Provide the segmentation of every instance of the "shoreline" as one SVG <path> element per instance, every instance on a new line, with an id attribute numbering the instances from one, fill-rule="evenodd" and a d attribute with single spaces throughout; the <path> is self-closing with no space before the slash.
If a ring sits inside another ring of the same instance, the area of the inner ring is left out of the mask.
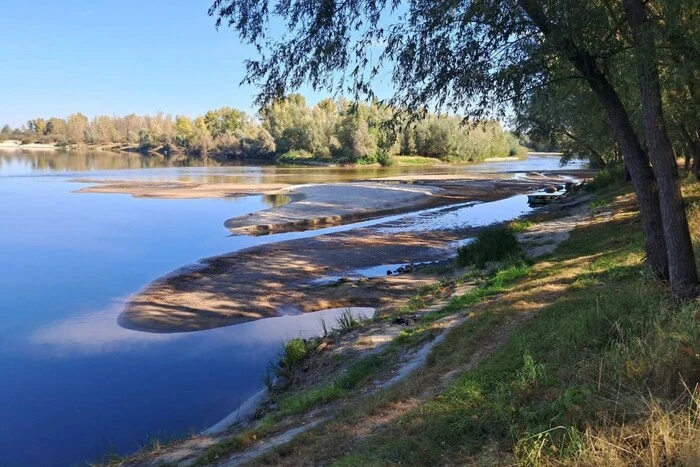
<path id="1" fill-rule="evenodd" d="M 380 163 L 360 164 L 345 164 L 334 161 L 307 161 L 301 159 L 291 162 L 277 159 L 277 157 L 257 159 L 250 159 L 235 157 L 213 150 L 205 157 L 178 150 L 170 152 L 161 147 L 149 149 L 141 149 L 137 144 L 113 143 L 85 144 L 75 144 L 59 145 L 55 143 L 31 143 L 23 144 L 18 140 L 0 141 L 0 153 L 7 151 L 71 152 L 76 151 L 88 151 L 136 154 L 144 156 L 156 156 L 176 160 L 194 158 L 205 161 L 209 159 L 222 163 L 227 162 L 239 162 L 280 167 L 379 167 Z M 436 158 L 424 156 L 396 155 L 394 166 L 425 166 L 444 167 L 496 162 L 504 162 L 527 159 L 530 155 L 551 157 L 556 156 L 562 156 L 562 152 L 550 152 L 530 151 L 524 156 L 514 156 L 488 157 L 481 160 L 471 161 L 449 162 Z M 419 162 L 412 161 L 411 158 L 421 158 Z"/>
<path id="2" fill-rule="evenodd" d="M 291 394 L 324 382 L 330 361 L 336 362 L 341 355 L 350 362 L 382 353 L 400 334 L 405 326 L 413 327 L 423 314 L 429 314 L 445 306 L 451 298 L 466 293 L 478 286 L 477 282 L 448 287 L 434 298 L 435 302 L 416 311 L 403 321 L 378 319 L 364 324 L 359 330 L 341 331 L 331 336 L 318 337 L 323 343 L 310 359 L 313 361 L 300 370 L 308 381 L 289 380 L 285 385 L 274 386 L 273 392 L 263 389 L 252 395 L 216 423 L 205 428 L 188 438 L 176 442 L 152 452 L 139 452 L 128 458 L 126 465 L 156 465 L 160 462 L 171 462 L 179 465 L 206 458 L 208 450 L 252 429 L 255 434 L 256 419 L 260 425 L 261 414 L 273 415 L 280 409 L 274 398 L 280 394 Z M 569 231 L 586 221 L 591 195 L 583 195 L 542 209 L 528 215 L 536 217 L 540 223 L 519 235 L 518 239 L 528 257 L 535 258 L 552 251 L 569 236 Z M 369 396 L 392 387 L 424 366 L 432 349 L 446 340 L 447 333 L 473 317 L 464 313 L 457 316 L 448 316 L 435 322 L 436 333 L 431 337 L 418 342 L 395 363 L 390 366 L 392 370 L 376 375 L 367 388 L 362 391 L 362 396 Z M 277 421 L 279 428 L 268 435 L 260 435 L 264 442 L 252 443 L 232 453 L 231 457 L 221 456 L 225 466 L 239 461 L 250 460 L 290 440 L 295 436 L 325 422 L 343 407 L 331 401 L 328 406 L 299 416 L 291 415 L 289 421 Z M 407 275 L 404 280 L 410 281 L 427 277 L 432 281 L 453 281 L 461 275 L 451 266 L 437 274 L 420 270 Z M 391 310 L 383 310 L 382 316 L 391 315 Z M 509 327 L 514 323 L 507 321 L 504 326 Z M 348 363 L 335 363 L 346 368 Z M 382 281 L 382 278 L 374 278 L 369 281 Z M 543 250 L 541 244 L 546 244 L 547 248 Z M 494 343 L 485 343 L 487 348 Z M 495 339 L 500 343 L 502 336 Z"/>

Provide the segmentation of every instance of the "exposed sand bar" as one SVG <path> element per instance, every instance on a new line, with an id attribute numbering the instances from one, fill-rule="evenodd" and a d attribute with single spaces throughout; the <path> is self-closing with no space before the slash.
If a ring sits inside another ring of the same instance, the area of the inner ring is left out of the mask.
<path id="1" fill-rule="evenodd" d="M 380 183 L 339 183 L 335 184 L 301 185 L 279 191 L 291 197 L 291 203 L 227 220 L 224 225 L 233 232 L 255 235 L 320 228 L 377 217 L 435 204 L 441 202 L 446 203 L 454 200 L 445 200 L 442 195 L 443 189 L 435 186 L 407 185 Z"/>
<path id="2" fill-rule="evenodd" d="M 113 180 L 98 180 L 97 179 L 74 179 L 70 182 L 91 183 L 96 185 L 76 190 L 77 193 L 114 193 L 129 194 L 138 198 L 188 199 L 209 198 L 221 198 L 261 194 L 276 194 L 285 188 L 291 187 L 291 185 L 282 183 L 269 183 L 261 184 L 252 183 L 248 184 L 234 183 L 205 183 L 174 181 L 135 181 Z"/>
<path id="3" fill-rule="evenodd" d="M 298 185 L 279 183 L 258 184 L 185 182 L 181 181 L 140 181 L 77 179 L 71 181 L 95 184 L 76 191 L 80 193 L 122 193 L 134 196 L 173 199 L 208 198 L 221 198 L 259 194 L 289 196 L 291 203 L 244 216 L 227 220 L 225 224 L 232 232 L 256 235 L 318 229 L 431 207 L 442 206 L 470 200 L 486 201 L 500 198 L 510 193 L 521 192 L 552 180 L 549 176 L 537 173 L 528 174 L 517 179 L 494 179 L 492 174 L 469 174 L 429 175 L 406 175 L 367 182 Z M 571 175 L 570 171 L 556 174 Z"/>
<path id="4" fill-rule="evenodd" d="M 459 231 L 407 232 L 392 234 L 381 233 L 373 227 L 364 227 L 315 237 L 268 244 L 205 260 L 199 269 L 178 271 L 157 280 L 130 299 L 120 318 L 121 326 L 150 332 L 182 332 L 218 327 L 279 315 L 281 308 L 290 307 L 305 312 L 345 306 L 389 306 L 410 294 L 419 286 L 434 281 L 434 277 L 419 277 L 394 276 L 366 282 L 355 282 L 334 286 L 312 286 L 309 282 L 330 275 L 336 275 L 348 270 L 384 264 L 418 262 L 444 258 L 454 253 L 449 243 L 474 233 L 475 229 L 468 227 Z M 444 204 L 478 200 L 485 201 L 500 199 L 534 189 L 545 181 L 554 182 L 562 180 L 536 177 L 536 180 L 468 180 L 412 185 L 354 184 L 316 185 L 297 188 L 308 190 L 306 200 L 314 200 L 291 211 L 296 216 L 315 218 L 320 210 L 337 215 L 357 209 L 356 203 L 364 204 L 364 216 L 372 216 L 385 207 L 381 198 L 392 196 L 408 210 L 416 210 L 434 200 Z M 290 215 L 290 204 L 262 212 L 276 223 Z M 226 221 L 244 227 L 246 218 L 254 224 L 261 217 L 254 215 Z"/>

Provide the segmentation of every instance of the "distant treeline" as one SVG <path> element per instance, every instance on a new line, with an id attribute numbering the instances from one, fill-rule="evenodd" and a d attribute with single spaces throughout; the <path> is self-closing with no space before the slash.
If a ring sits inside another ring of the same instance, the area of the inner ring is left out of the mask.
<path id="1" fill-rule="evenodd" d="M 254 116 L 230 107 L 213 110 L 193 119 L 180 115 L 174 117 L 160 113 L 152 116 L 98 116 L 90 119 L 79 112 L 66 118 L 33 119 L 20 129 L 13 129 L 6 125 L 0 132 L 0 140 L 19 139 L 24 143 L 55 143 L 60 146 L 83 145 L 123 146 L 142 151 L 156 151 L 166 154 L 183 153 L 205 157 L 212 154 L 228 157 L 298 162 L 303 159 L 344 163 L 375 163 L 390 164 L 394 155 L 419 155 L 453 162 L 474 161 L 495 157 L 521 156 L 527 152 L 518 139 L 495 120 L 464 124 L 462 117 L 429 115 L 411 125 L 396 125 L 393 109 L 374 104 L 354 103 L 343 100 L 324 100 L 313 107 L 308 106 L 302 96 L 295 94 L 274 102 Z"/>

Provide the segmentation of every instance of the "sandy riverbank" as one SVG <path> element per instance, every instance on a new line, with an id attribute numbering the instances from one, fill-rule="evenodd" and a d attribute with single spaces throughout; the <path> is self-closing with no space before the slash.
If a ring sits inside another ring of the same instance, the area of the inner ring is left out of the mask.
<path id="1" fill-rule="evenodd" d="M 59 148 L 54 144 L 36 143 L 23 144 L 18 140 L 7 140 L 5 141 L 0 141 L 0 150 L 13 151 L 19 150 L 42 151 L 54 151 Z"/>
<path id="2" fill-rule="evenodd" d="M 80 179 L 72 179 L 71 182 L 96 184 L 74 191 L 78 193 L 93 193 L 126 194 L 139 198 L 184 199 L 217 198 L 224 198 L 259 194 L 264 195 L 278 194 L 281 190 L 293 186 L 285 183 L 253 183 L 249 184 L 235 183 L 206 183 L 171 181 L 134 181 L 112 180 Z"/>
<path id="3" fill-rule="evenodd" d="M 130 299 L 120 318 L 123 327 L 153 332 L 178 332 L 214 328 L 277 315 L 286 308 L 306 312 L 345 306 L 389 306 L 412 293 L 420 283 L 408 283 L 401 276 L 389 277 L 369 282 L 352 282 L 327 286 L 313 286 L 312 280 L 340 274 L 349 270 L 385 264 L 420 262 L 446 258 L 454 253 L 451 243 L 476 233 L 474 228 L 444 231 L 384 233 L 373 226 L 326 234 L 315 237 L 268 244 L 205 260 L 199 269 L 178 271 L 157 280 Z M 357 199 L 365 201 L 391 194 L 407 210 L 415 210 L 428 205 L 425 200 L 438 199 L 445 204 L 479 200 L 490 201 L 504 198 L 531 190 L 542 184 L 543 178 L 538 176 L 533 180 L 465 180 L 431 185 L 415 179 L 415 185 L 343 184 L 307 186 L 307 190 L 314 187 L 313 203 L 299 204 L 293 208 L 295 215 L 312 219 L 322 210 L 330 209 L 338 215 L 344 209 L 357 209 Z M 291 204 L 226 222 L 230 225 L 254 225 L 261 214 L 268 221 L 287 219 Z M 382 204 L 375 205 L 374 212 L 365 204 L 367 216 L 376 215 Z M 550 177 L 549 182 L 560 180 Z"/>

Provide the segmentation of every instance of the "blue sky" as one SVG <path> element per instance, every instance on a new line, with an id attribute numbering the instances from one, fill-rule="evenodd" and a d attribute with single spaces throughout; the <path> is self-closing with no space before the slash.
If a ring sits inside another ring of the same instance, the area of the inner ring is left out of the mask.
<path id="1" fill-rule="evenodd" d="M 62 2 L 39 0 L 31 2 L 4 1 L 0 22 L 0 126 L 5 123 L 18 126 L 35 117 L 63 117 L 79 111 L 91 117 L 98 114 L 154 113 L 158 111 L 173 114 L 198 115 L 207 110 L 227 105 L 251 112 L 256 89 L 252 87 L 240 87 L 244 59 L 252 55 L 251 49 L 240 44 L 235 33 L 227 28 L 215 29 L 213 19 L 206 15 L 210 0 L 103 0 Z M 323 97 L 306 89 L 300 89 L 310 103 L 314 103 Z"/>

